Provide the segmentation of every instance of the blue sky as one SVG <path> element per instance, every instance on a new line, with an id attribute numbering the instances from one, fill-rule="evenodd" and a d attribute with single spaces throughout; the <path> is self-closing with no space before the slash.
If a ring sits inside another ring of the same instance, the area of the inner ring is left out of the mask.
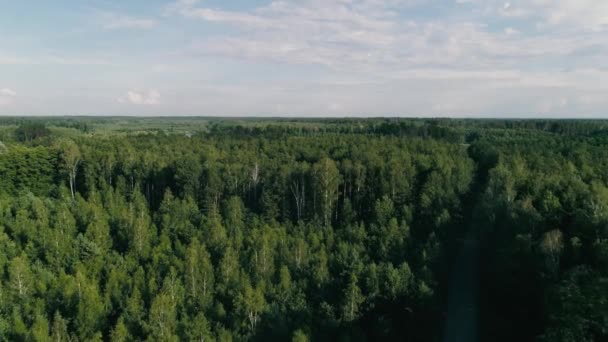
<path id="1" fill-rule="evenodd" d="M 371 116 L 541 117 L 608 117 L 608 1 L 602 0 L 264 0 L 233 1 L 227 0 L 67 1 L 20 1 L 4 1 L 0 6 L 0 115 L 94 115 Z"/>

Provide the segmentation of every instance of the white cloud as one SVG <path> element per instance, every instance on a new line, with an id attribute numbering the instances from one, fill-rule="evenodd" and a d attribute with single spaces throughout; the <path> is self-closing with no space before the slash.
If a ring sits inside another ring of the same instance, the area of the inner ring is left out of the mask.
<path id="1" fill-rule="evenodd" d="M 160 104 L 160 99 L 161 97 L 159 92 L 155 90 L 148 90 L 147 92 L 143 92 L 136 90 L 129 90 L 125 96 L 118 99 L 119 103 L 128 103 L 136 105 L 156 105 Z"/>
<path id="2" fill-rule="evenodd" d="M 344 112 L 344 107 L 342 104 L 338 103 L 330 103 L 328 106 L 328 111 L 333 112 Z"/>
<path id="3" fill-rule="evenodd" d="M 562 0 L 554 2 L 553 6 L 548 6 L 548 14 L 545 19 L 551 24 L 571 24 L 590 29 L 597 30 L 605 27 L 608 23 L 608 2 L 601 0 Z"/>
<path id="4" fill-rule="evenodd" d="M 13 99 L 17 96 L 17 92 L 9 88 L 0 88 L 0 105 L 4 105 L 12 103 Z"/>
<path id="5" fill-rule="evenodd" d="M 4 88 L 0 89 L 0 96 L 13 97 L 14 97 L 18 94 L 15 91 L 9 88 Z"/>
<path id="6" fill-rule="evenodd" d="M 608 24 L 608 2 L 601 0 L 513 0 L 501 3 L 499 0 L 486 0 L 485 3 L 500 9 L 498 13 L 507 17 L 516 17 L 537 20 L 541 23 L 541 28 L 544 26 L 554 28 L 558 26 L 570 29 L 599 30 L 605 29 Z"/>

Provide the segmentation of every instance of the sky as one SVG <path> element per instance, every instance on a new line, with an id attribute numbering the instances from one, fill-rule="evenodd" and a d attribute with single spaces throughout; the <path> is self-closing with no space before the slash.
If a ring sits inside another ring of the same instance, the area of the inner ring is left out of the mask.
<path id="1" fill-rule="evenodd" d="M 223 0 L 90 0 L 18 1 L 0 0 L 0 115 L 127 115 L 278 116 L 327 117 L 360 116 L 608 118 L 608 0 Z"/>

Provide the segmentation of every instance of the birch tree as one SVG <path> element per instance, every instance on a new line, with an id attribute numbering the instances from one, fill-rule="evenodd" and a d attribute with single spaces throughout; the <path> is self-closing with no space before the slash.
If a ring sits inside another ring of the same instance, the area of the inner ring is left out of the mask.
<path id="1" fill-rule="evenodd" d="M 75 196 L 76 179 L 78 168 L 82 160 L 81 152 L 77 144 L 73 140 L 69 139 L 65 139 L 60 142 L 61 158 L 64 169 L 68 172 L 70 191 L 73 200 Z"/>

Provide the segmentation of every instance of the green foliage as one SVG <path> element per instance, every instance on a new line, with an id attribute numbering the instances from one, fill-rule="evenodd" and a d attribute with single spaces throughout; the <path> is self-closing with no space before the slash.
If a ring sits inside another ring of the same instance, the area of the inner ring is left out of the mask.
<path id="1" fill-rule="evenodd" d="M 35 125 L 50 128 L 43 138 L 24 130 L 1 136 L 0 159 L 0 340 L 55 341 L 200 341 L 283 340 L 304 341 L 362 340 L 441 340 L 445 325 L 446 299 L 454 256 L 470 236 L 479 244 L 481 338 L 496 340 L 597 341 L 607 339 L 608 219 L 608 124 L 601 122 L 352 119 L 348 120 L 204 120 L 195 118 L 157 119 L 35 119 Z M 7 133 L 26 122 L 18 118 L 4 118 Z"/>
<path id="2" fill-rule="evenodd" d="M 27 147 L 16 145 L 8 147 L 8 152 L 0 154 L 0 193 L 4 193 L 15 195 L 22 191 L 30 191 L 37 195 L 44 196 L 49 195 L 55 186 L 58 177 L 57 166 L 57 153 L 54 149 L 40 146 L 34 147 Z"/>
<path id="3" fill-rule="evenodd" d="M 23 142 L 29 142 L 46 137 L 50 135 L 51 131 L 42 124 L 34 122 L 24 124 L 20 125 L 15 131 L 15 136 L 16 140 Z"/>

